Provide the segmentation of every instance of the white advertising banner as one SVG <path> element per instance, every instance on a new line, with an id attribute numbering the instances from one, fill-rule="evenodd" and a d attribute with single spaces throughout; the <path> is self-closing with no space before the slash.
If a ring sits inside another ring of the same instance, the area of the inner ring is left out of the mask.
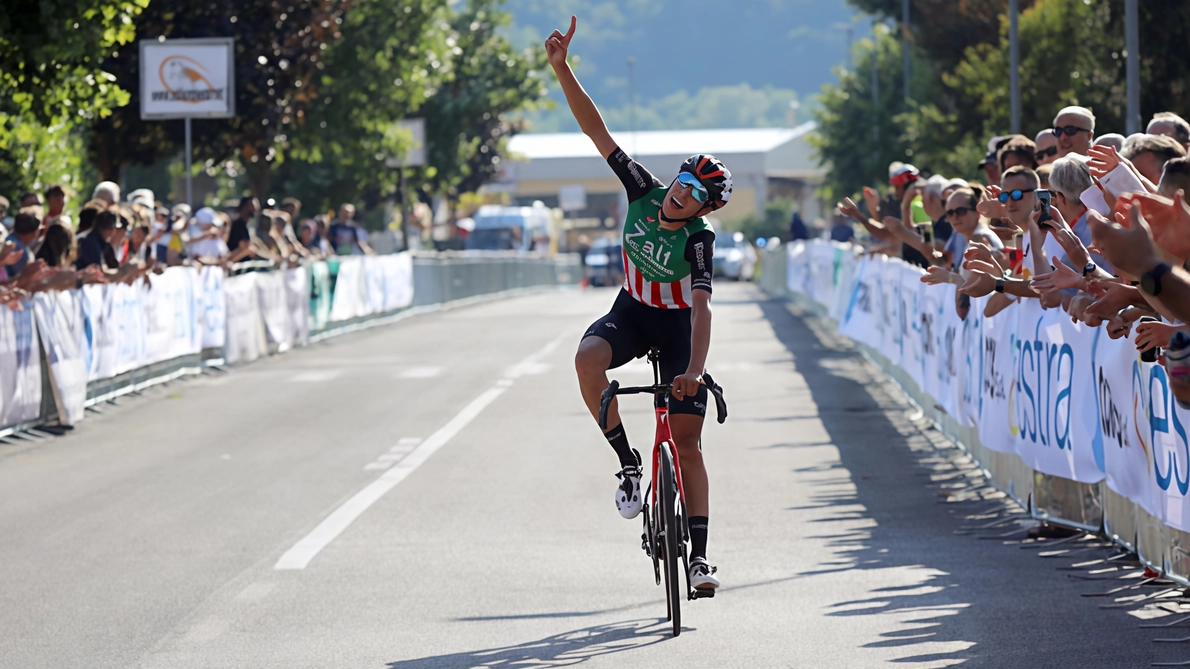
<path id="1" fill-rule="evenodd" d="M 36 420 L 40 414 L 41 394 L 41 370 L 37 331 L 34 323 L 33 306 L 30 300 L 24 300 L 22 310 L 18 311 L 0 306 L 0 370 L 4 370 L 0 377 L 0 428 Z"/>
<path id="2" fill-rule="evenodd" d="M 393 311 L 410 306 L 413 298 L 412 257 L 407 251 L 401 253 L 383 256 L 383 299 L 381 311 Z"/>
<path id="3" fill-rule="evenodd" d="M 209 118 L 226 118 L 235 116 L 234 45 L 232 38 L 206 38 L 204 39 L 144 40 L 140 41 L 141 103 L 141 118 L 146 119 Z"/>
<path id="4" fill-rule="evenodd" d="M 1151 365 L 1142 364 L 1134 345 L 1129 339 L 1111 340 L 1101 328 L 1096 334 L 1092 347 L 1093 371 L 1095 378 L 1098 425 L 1095 437 L 1097 448 L 1103 452 L 1107 485 L 1115 492 L 1137 503 L 1156 518 L 1162 515 L 1161 492 L 1156 483 L 1151 446 L 1149 406 L 1147 400 Z"/>
<path id="5" fill-rule="evenodd" d="M 293 342 L 298 345 L 308 344 L 311 321 L 310 278 L 310 270 L 305 267 L 286 270 L 284 277 L 286 302 L 290 323 L 293 329 Z"/>
<path id="6" fill-rule="evenodd" d="M 286 278 L 283 272 L 259 272 L 254 274 L 260 314 L 263 319 L 268 341 L 276 346 L 279 353 L 289 350 L 293 344 L 294 329 L 290 319 L 289 304 L 286 292 Z"/>
<path id="7" fill-rule="evenodd" d="M 330 315 L 330 321 L 343 321 L 370 314 L 370 304 L 367 294 L 367 285 L 362 257 L 340 258 L 334 285 Z"/>
<path id="8" fill-rule="evenodd" d="M 195 291 L 197 276 L 196 270 L 188 267 L 171 267 L 160 275 L 153 276 L 150 283 L 140 282 L 136 284 L 144 311 L 145 333 L 145 357 L 141 364 L 151 364 L 198 353 L 201 345 L 200 318 Z"/>
<path id="9" fill-rule="evenodd" d="M 220 267 L 207 266 L 202 268 L 199 274 L 200 289 L 198 295 L 197 306 L 200 316 L 200 349 L 222 349 L 226 340 L 226 302 L 223 288 L 225 279 L 224 270 Z"/>
<path id="10" fill-rule="evenodd" d="M 1017 335 L 1013 347 L 1016 378 L 1010 398 L 1013 432 L 1017 439 L 1017 451 L 1026 464 L 1039 472 L 1087 483 L 1095 483 L 1103 480 L 1102 451 L 1096 454 L 1093 447 L 1096 421 L 1095 400 L 1091 352 L 1093 332 L 1075 323 L 1060 309 L 1042 310 L 1039 300 L 1027 299 L 1011 308 L 1017 311 Z"/>
<path id="11" fill-rule="evenodd" d="M 225 358 L 228 363 L 249 362 L 255 360 L 268 351 L 256 285 L 256 272 L 227 278 L 223 283 L 226 302 L 226 321 L 227 327 L 225 349 Z"/>
<path id="12" fill-rule="evenodd" d="M 843 335 L 877 349 L 882 348 L 880 325 L 881 314 L 880 307 L 881 298 L 879 286 L 881 275 L 880 261 L 873 257 L 869 256 L 863 258 L 859 263 L 855 273 L 853 286 L 850 290 L 851 296 L 847 307 L 840 322 L 839 330 Z"/>
<path id="13" fill-rule="evenodd" d="M 364 256 L 364 277 L 365 281 L 364 290 L 368 313 L 380 313 L 385 311 L 385 268 L 387 264 L 388 256 Z"/>
<path id="14" fill-rule="evenodd" d="M 73 425 L 84 418 L 88 375 L 86 356 L 87 335 L 82 290 L 42 292 L 33 295 L 33 305 L 38 327 L 38 333 L 45 349 L 50 375 L 52 391 L 60 422 L 64 425 Z"/>

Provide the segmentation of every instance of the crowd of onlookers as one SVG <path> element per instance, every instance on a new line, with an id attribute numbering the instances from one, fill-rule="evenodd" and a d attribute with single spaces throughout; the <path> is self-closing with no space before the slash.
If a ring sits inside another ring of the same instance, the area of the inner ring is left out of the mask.
<path id="1" fill-rule="evenodd" d="M 245 197 L 228 212 L 205 206 L 194 211 L 186 203 L 166 207 L 147 189 L 133 190 L 122 200 L 119 185 L 104 181 L 95 187 L 90 200 L 68 213 L 69 194 L 59 185 L 48 186 L 43 193 L 29 192 L 22 194 L 14 207 L 8 199 L 0 195 L 0 302 L 19 309 L 21 300 L 36 291 L 80 288 L 85 284 L 135 281 L 163 271 L 167 267 L 187 264 L 228 266 L 245 261 L 260 261 L 261 265 L 293 267 L 305 260 L 319 260 L 334 255 L 373 254 L 368 234 L 358 221 L 353 204 L 343 204 L 336 215 L 320 214 L 311 218 L 300 218 L 302 203 L 294 198 L 284 198 L 276 209 L 262 209 L 257 198 Z"/>
<path id="2" fill-rule="evenodd" d="M 934 174 L 927 176 L 910 164 L 894 163 L 889 168 L 890 192 L 882 197 L 874 188 L 864 188 L 862 207 L 847 198 L 836 207 L 831 237 L 853 218 L 866 230 L 868 251 L 899 257 L 926 269 L 923 283 L 957 285 L 954 308 L 965 320 L 971 307 L 971 299 L 988 296 L 983 313 L 990 317 L 1018 300 L 1036 299 L 1044 309 L 1063 309 L 1074 321 L 1105 329 L 1111 338 L 1131 337 L 1139 352 L 1166 364 L 1173 392 L 1182 402 L 1190 402 L 1190 274 L 1185 271 L 1190 257 L 1190 210 L 1184 194 L 1190 191 L 1190 123 L 1169 111 L 1154 115 L 1142 134 L 1096 134 L 1096 118 L 1089 109 L 1073 106 L 1059 110 L 1051 126 L 1033 136 L 1013 135 L 991 138 L 985 159 L 978 165 L 985 183 Z"/>

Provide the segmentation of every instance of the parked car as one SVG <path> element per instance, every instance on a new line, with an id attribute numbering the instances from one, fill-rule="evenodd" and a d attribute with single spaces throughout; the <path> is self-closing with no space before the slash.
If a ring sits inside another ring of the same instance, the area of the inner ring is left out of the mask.
<path id="1" fill-rule="evenodd" d="M 601 238 L 596 240 L 586 255 L 585 268 L 588 285 L 595 286 L 616 286 L 622 284 L 624 271 L 623 264 L 622 247 L 619 238 Z"/>
<path id="2" fill-rule="evenodd" d="M 485 205 L 480 207 L 477 213 L 473 216 L 474 228 L 466 237 L 465 248 L 471 250 L 533 250 L 535 240 L 549 237 L 550 211 L 543 206 L 523 207 L 492 205 Z"/>
<path id="3" fill-rule="evenodd" d="M 714 276 L 721 276 L 735 280 L 752 280 L 755 271 L 757 260 L 757 253 L 741 232 L 732 233 L 720 231 L 716 233 L 713 261 Z"/>

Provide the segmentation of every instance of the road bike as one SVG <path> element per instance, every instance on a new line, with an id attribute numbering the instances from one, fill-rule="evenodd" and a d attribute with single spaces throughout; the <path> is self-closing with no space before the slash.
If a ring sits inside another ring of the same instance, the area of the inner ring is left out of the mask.
<path id="1" fill-rule="evenodd" d="M 642 548 L 652 560 L 656 584 L 662 585 L 661 563 L 664 563 L 664 579 L 667 602 L 667 620 L 672 621 L 674 637 L 679 636 L 681 628 L 678 563 L 680 559 L 685 580 L 687 600 L 713 597 L 716 590 L 690 587 L 687 549 L 690 538 L 685 496 L 678 453 L 669 427 L 667 403 L 672 391 L 672 384 L 662 384 L 659 365 L 660 353 L 655 347 L 646 354 L 653 367 L 654 382 L 651 386 L 622 387 L 614 379 L 601 395 L 599 426 L 607 431 L 607 412 L 613 398 L 618 395 L 637 394 L 653 394 L 656 420 L 656 433 L 653 451 L 651 477 L 642 510 L 644 530 L 642 534 Z M 709 374 L 704 372 L 702 379 L 715 403 L 717 421 L 721 424 L 727 419 L 727 406 L 720 388 Z"/>

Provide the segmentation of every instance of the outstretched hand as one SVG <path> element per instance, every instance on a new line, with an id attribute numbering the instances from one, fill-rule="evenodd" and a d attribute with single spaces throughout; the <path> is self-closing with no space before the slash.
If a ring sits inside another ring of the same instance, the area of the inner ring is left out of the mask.
<path id="1" fill-rule="evenodd" d="M 566 33 L 562 34 L 559 30 L 555 29 L 545 42 L 545 46 L 548 60 L 552 66 L 558 67 L 566 63 L 568 52 L 568 48 L 576 29 L 577 17 L 572 14 L 570 27 Z"/>

